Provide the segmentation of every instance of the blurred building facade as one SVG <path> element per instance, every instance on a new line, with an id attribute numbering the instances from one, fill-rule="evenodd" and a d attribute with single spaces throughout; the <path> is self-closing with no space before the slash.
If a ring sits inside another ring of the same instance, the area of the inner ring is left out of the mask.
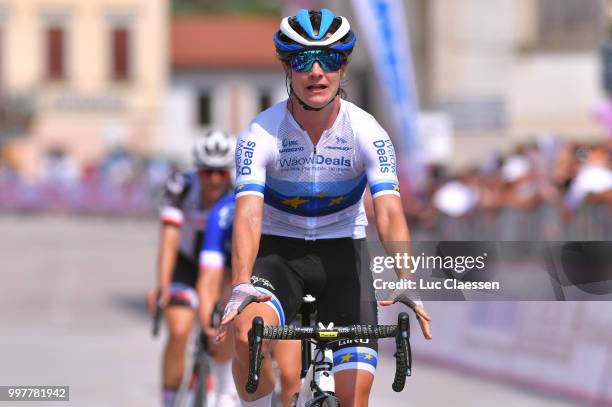
<path id="1" fill-rule="evenodd" d="M 600 0 L 586 0 L 578 2 L 569 0 L 505 0 L 493 2 L 471 0 L 460 3 L 439 1 L 430 2 L 430 53 L 428 57 L 431 75 L 428 79 L 429 101 L 432 107 L 444 109 L 452 114 L 457 132 L 458 159 L 470 160 L 470 151 L 479 151 L 488 146 L 515 145 L 517 141 L 546 133 L 581 139 L 603 134 L 603 128 L 594 118 L 594 108 L 604 97 L 600 73 L 599 44 L 603 37 L 603 9 Z"/>
<path id="2" fill-rule="evenodd" d="M 493 2 L 485 0 L 466 0 L 459 2 L 444 0 L 405 0 L 404 5 L 411 38 L 415 75 L 421 111 L 442 111 L 453 120 L 453 143 L 452 166 L 464 167 L 481 158 L 492 149 L 508 149 L 520 142 L 548 133 L 578 139 L 602 137 L 605 129 L 594 119 L 593 110 L 605 97 L 601 79 L 601 64 L 599 58 L 599 46 L 604 37 L 604 6 L 602 0 L 501 0 Z M 354 100 L 370 111 L 388 128 L 387 109 L 374 73 L 364 42 L 360 40 L 348 74 Z M 350 2 L 342 0 L 327 0 L 320 3 L 350 18 L 361 36 L 367 35 L 367 28 L 358 25 Z"/>
<path id="3" fill-rule="evenodd" d="M 75 158 L 80 163 L 96 161 L 111 149 L 121 148 L 146 154 L 159 150 L 161 137 L 160 115 L 167 74 L 167 25 L 168 3 L 162 0 L 1 0 L 0 5 L 0 80 L 3 104 L 11 118 L 20 112 L 27 116 L 21 126 L 1 126 L 14 130 L 3 133 L 5 144 L 9 143 L 18 153 L 21 170 L 33 176 L 40 171 L 41 158 L 49 151 L 60 151 Z"/>
<path id="4" fill-rule="evenodd" d="M 278 17 L 265 15 L 213 14 L 191 14 L 178 14 L 172 17 L 170 42 L 172 71 L 164 115 L 164 150 L 176 157 L 189 158 L 189 152 L 197 135 L 211 128 L 221 129 L 236 135 L 261 111 L 286 97 L 286 90 L 283 69 L 275 54 L 271 36 L 278 28 Z"/>
<path id="5" fill-rule="evenodd" d="M 145 154 L 157 153 L 186 158 L 194 137 L 207 128 L 221 128 L 237 135 L 258 112 L 287 96 L 281 64 L 276 60 L 271 39 L 280 19 L 275 15 L 241 15 L 234 13 L 200 13 L 168 15 L 169 2 L 161 0 L 0 0 L 0 145 L 12 144 L 27 172 L 35 175 L 40 158 L 50 150 L 60 150 L 76 157 L 80 163 L 95 161 L 108 151 L 118 148 Z M 420 111 L 441 112 L 452 119 L 452 152 L 446 163 L 461 167 L 482 159 L 492 149 L 509 148 L 524 140 L 547 132 L 577 138 L 602 136 L 604 129 L 593 117 L 594 106 L 604 98 L 597 47 L 604 36 L 603 0 L 499 0 L 495 2 L 484 0 L 404 0 L 405 18 L 409 28 Z M 369 27 L 360 27 L 354 13 L 352 0 L 289 0 L 280 2 L 283 15 L 291 14 L 299 7 L 315 8 L 326 7 L 350 18 L 360 37 L 344 86 L 350 99 L 373 114 L 390 130 L 388 102 L 384 98 L 363 39 Z"/>

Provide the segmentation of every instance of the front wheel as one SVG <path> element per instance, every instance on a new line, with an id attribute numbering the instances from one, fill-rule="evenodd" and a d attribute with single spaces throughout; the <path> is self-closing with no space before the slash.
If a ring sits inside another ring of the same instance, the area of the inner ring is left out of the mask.
<path id="1" fill-rule="evenodd" d="M 339 407 L 340 404 L 338 399 L 336 397 L 332 396 L 328 396 L 320 403 L 321 407 Z"/>
<path id="2" fill-rule="evenodd" d="M 210 373 L 208 362 L 202 354 L 198 362 L 196 390 L 195 393 L 194 407 L 205 407 L 207 404 L 207 393 L 208 377 Z"/>

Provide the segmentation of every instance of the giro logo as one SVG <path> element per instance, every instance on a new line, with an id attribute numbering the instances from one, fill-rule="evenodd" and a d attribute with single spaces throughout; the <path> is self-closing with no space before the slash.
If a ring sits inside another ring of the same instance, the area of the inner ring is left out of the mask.
<path id="1" fill-rule="evenodd" d="M 279 160 L 280 167 L 283 168 L 293 166 L 318 165 L 322 165 L 322 164 L 335 166 L 340 167 L 351 167 L 351 160 L 347 158 L 343 157 L 335 158 L 324 157 L 323 155 L 313 155 L 313 156 L 297 158 L 284 158 Z"/>
<path id="2" fill-rule="evenodd" d="M 367 339 L 346 339 L 344 340 L 340 340 L 337 345 L 338 346 L 354 345 L 365 344 L 369 344 L 371 340 Z"/>
<path id="3" fill-rule="evenodd" d="M 250 175 L 252 171 L 251 165 L 253 164 L 254 150 L 256 146 L 256 142 L 252 141 L 245 142 L 244 140 L 240 140 L 236 148 L 236 163 L 239 175 Z"/>
<path id="4" fill-rule="evenodd" d="M 372 143 L 376 148 L 376 152 L 378 160 L 381 173 L 396 173 L 395 166 L 396 162 L 395 157 L 393 146 L 390 140 L 377 140 Z"/>

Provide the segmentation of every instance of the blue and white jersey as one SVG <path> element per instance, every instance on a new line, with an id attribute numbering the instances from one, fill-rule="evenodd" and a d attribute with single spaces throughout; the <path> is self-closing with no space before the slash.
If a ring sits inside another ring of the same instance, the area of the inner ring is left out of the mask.
<path id="1" fill-rule="evenodd" d="M 363 201 L 364 191 L 368 183 L 374 198 L 387 194 L 399 195 L 394 148 L 386 132 L 371 115 L 349 102 L 341 100 L 340 111 L 332 127 L 324 132 L 315 147 L 308 134 L 300 127 L 286 107 L 287 101 L 276 104 L 256 117 L 238 139 L 236 150 L 236 197 L 250 194 L 264 197 L 263 233 L 273 235 L 307 239 L 338 238 L 343 237 L 364 238 L 367 221 Z"/>
<path id="2" fill-rule="evenodd" d="M 231 256 L 232 230 L 234 215 L 235 205 L 233 193 L 231 192 L 218 200 L 209 212 L 208 221 L 206 227 L 206 232 L 201 247 L 199 259 L 199 267 L 223 267 L 230 264 Z"/>

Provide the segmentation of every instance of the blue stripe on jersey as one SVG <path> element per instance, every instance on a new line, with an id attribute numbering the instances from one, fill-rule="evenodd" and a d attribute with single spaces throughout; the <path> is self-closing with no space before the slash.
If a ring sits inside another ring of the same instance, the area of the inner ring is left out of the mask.
<path id="1" fill-rule="evenodd" d="M 291 196 L 315 196 L 321 193 L 338 196 L 348 194 L 361 184 L 365 176 L 364 172 L 355 177 L 347 180 L 329 181 L 318 181 L 314 184 L 312 181 L 306 182 L 279 179 L 268 176 L 266 179 L 266 188 L 278 191 L 282 191 L 284 195 Z"/>
<path id="2" fill-rule="evenodd" d="M 365 189 L 367 182 L 368 181 L 364 173 L 359 179 L 359 183 L 345 194 L 338 194 L 336 190 L 333 195 L 327 195 L 323 192 L 313 195 L 314 190 L 308 194 L 291 196 L 282 194 L 276 190 L 267 185 L 264 194 L 264 202 L 269 205 L 284 212 L 295 215 L 310 217 L 317 217 L 332 214 L 347 208 L 359 202 Z"/>
<path id="3" fill-rule="evenodd" d="M 377 352 L 371 348 L 365 347 L 346 347 L 334 352 L 334 366 L 341 366 L 342 364 L 358 362 L 363 363 L 367 363 L 371 365 L 375 368 L 377 365 Z"/>
<path id="4" fill-rule="evenodd" d="M 370 185 L 371 194 L 374 195 L 380 192 L 385 191 L 395 191 L 399 193 L 400 192 L 399 185 L 397 182 L 391 181 L 380 181 L 374 183 Z"/>
<path id="5" fill-rule="evenodd" d="M 234 191 L 235 195 L 236 195 L 243 192 L 248 192 L 253 191 L 258 192 L 263 194 L 266 187 L 262 184 L 256 183 L 251 183 L 253 182 L 249 183 L 245 183 L 239 184 L 235 187 Z"/>

